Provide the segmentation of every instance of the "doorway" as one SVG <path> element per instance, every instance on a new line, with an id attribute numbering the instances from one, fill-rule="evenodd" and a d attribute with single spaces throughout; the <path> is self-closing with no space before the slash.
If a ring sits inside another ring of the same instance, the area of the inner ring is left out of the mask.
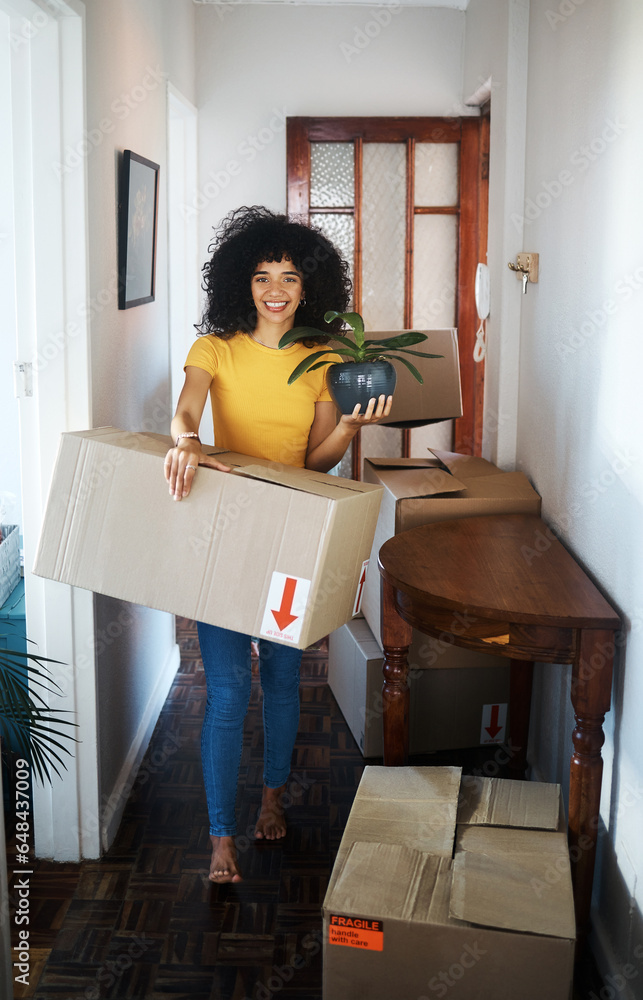
<path id="1" fill-rule="evenodd" d="M 45 503 L 61 432 L 91 425 L 88 328 L 86 177 L 82 140 L 85 124 L 84 5 L 76 0 L 54 0 L 45 8 L 29 0 L 0 0 L 0 13 L 8 30 L 2 41 L 7 87 L 2 105 L 6 176 L 0 194 L 5 272 L 15 292 L 3 301 L 7 347 L 4 364 L 16 366 L 17 453 L 19 457 L 24 556 L 27 634 L 35 650 L 60 662 L 51 665 L 51 676 L 63 693 L 51 706 L 78 716 L 82 704 L 83 738 L 68 759 L 64 782 L 54 778 L 56 786 L 33 784 L 33 829 L 36 855 L 72 861 L 100 856 L 98 826 L 87 822 L 86 817 L 98 817 L 100 794 L 97 760 L 93 598 L 90 593 L 44 581 L 32 573 Z M 73 170 L 69 163 L 70 149 L 77 158 Z"/>
<path id="2" fill-rule="evenodd" d="M 354 290 L 353 308 L 362 314 L 370 330 L 432 329 L 458 327 L 464 415 L 453 423 L 399 432 L 385 427 L 367 428 L 358 436 L 371 453 L 386 456 L 417 454 L 429 445 L 479 455 L 481 450 L 484 361 L 474 362 L 477 323 L 474 290 L 476 263 L 486 261 L 488 174 L 488 117 L 475 116 L 458 118 L 290 118 L 287 124 L 288 211 L 318 226 L 338 245 L 351 265 Z M 348 462 L 353 478 L 360 478 L 359 443 Z"/>

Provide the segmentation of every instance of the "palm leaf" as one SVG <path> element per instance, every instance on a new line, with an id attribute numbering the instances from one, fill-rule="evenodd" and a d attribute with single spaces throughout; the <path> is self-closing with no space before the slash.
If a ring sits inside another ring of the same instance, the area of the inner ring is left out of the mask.
<path id="1" fill-rule="evenodd" d="M 39 687 L 48 694 L 62 694 L 61 689 L 49 674 L 46 664 L 61 662 L 52 659 L 14 649 L 0 650 L 0 736 L 10 741 L 20 754 L 29 760 L 39 782 L 51 781 L 50 768 L 60 777 L 59 763 L 65 770 L 66 766 L 56 749 L 70 756 L 72 751 L 58 739 L 77 741 L 70 733 L 51 726 L 76 727 L 76 723 L 62 716 L 69 714 L 64 710 L 56 714 L 35 687 Z"/>

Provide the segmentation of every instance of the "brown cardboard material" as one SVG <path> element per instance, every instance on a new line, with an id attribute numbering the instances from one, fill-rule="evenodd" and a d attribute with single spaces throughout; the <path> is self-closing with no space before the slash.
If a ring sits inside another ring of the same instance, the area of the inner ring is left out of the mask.
<path id="1" fill-rule="evenodd" d="M 365 484 L 214 449 L 234 469 L 230 474 L 201 466 L 188 499 L 176 504 L 169 496 L 162 465 L 171 440 L 165 436 L 129 433 L 111 427 L 62 435 L 34 570 L 35 574 L 122 599 L 301 648 L 306 647 L 351 619 L 370 550 L 382 489 Z"/>
<path id="2" fill-rule="evenodd" d="M 560 787 L 554 784 L 513 781 L 488 777 L 466 776 L 462 779 L 457 820 L 459 826 L 475 826 L 520 827 L 555 831 L 560 829 Z"/>
<path id="3" fill-rule="evenodd" d="M 394 996 L 428 1000 L 429 996 L 473 1000 L 493 995 L 494 1000 L 568 1000 L 571 994 L 574 961 L 575 927 L 569 858 L 565 834 L 547 827 L 560 804 L 560 787 L 500 781 L 481 778 L 475 787 L 454 768 L 366 768 L 362 780 L 368 788 L 364 796 L 358 787 L 354 808 L 363 809 L 362 798 L 368 800 L 371 829 L 383 821 L 383 838 L 362 837 L 363 825 L 354 823 L 351 811 L 324 903 L 324 998 L 387 1000 Z M 505 826 L 470 824 L 453 829 L 453 806 L 467 789 L 469 800 L 496 801 Z M 417 837 L 405 841 L 403 830 L 395 841 L 388 820 L 412 814 L 432 817 L 436 848 L 418 846 Z M 516 797 L 507 785 L 522 784 L 528 790 Z M 539 824 L 538 830 L 525 825 L 530 817 Z M 425 792 L 423 779 L 430 770 L 431 776 Z M 442 838 L 434 831 L 441 825 Z"/>
<path id="4" fill-rule="evenodd" d="M 381 646 L 380 601 L 380 577 L 377 565 L 377 555 L 382 545 L 395 534 L 420 525 L 457 518 L 504 513 L 525 513 L 540 514 L 541 499 L 522 472 L 503 472 L 485 459 L 432 449 L 428 458 L 412 459 L 389 459 L 367 458 L 364 462 L 364 481 L 382 486 L 384 491 L 365 584 L 362 611 Z M 433 642 L 441 666 L 448 666 L 456 647 Z"/>
<path id="5" fill-rule="evenodd" d="M 465 649 L 445 647 L 449 652 L 448 668 L 423 669 L 438 661 L 430 638 L 417 632 L 409 654 L 410 717 L 409 736 L 411 753 L 422 753 L 445 749 L 480 746 L 483 734 L 482 715 L 485 704 L 509 705 L 509 673 L 505 659 Z M 382 712 L 383 654 L 365 619 L 357 617 L 329 636 L 328 684 L 364 757 L 383 757 Z M 488 735 L 484 742 L 504 742 L 507 730 L 503 728 L 491 739 Z"/>
<path id="6" fill-rule="evenodd" d="M 419 330 L 427 336 L 427 340 L 411 348 L 421 353 L 442 355 L 441 357 L 425 360 L 401 354 L 415 366 L 422 376 L 423 384 L 419 383 L 403 364 L 394 363 L 397 377 L 391 412 L 388 417 L 381 419 L 380 424 L 389 426 L 408 427 L 418 426 L 462 415 L 462 405 L 457 331 L 453 329 Z M 403 331 L 368 331 L 368 339 L 379 340 L 399 334 Z"/>

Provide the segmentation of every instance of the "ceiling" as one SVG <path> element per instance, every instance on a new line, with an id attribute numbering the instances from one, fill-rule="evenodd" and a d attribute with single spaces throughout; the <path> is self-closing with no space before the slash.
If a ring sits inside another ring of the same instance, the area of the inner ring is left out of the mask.
<path id="1" fill-rule="evenodd" d="M 215 4 L 228 6 L 232 3 L 272 3 L 295 6 L 311 5 L 326 6 L 346 6 L 360 4 L 367 4 L 371 6 L 389 5 L 390 0 L 192 0 L 196 5 Z M 462 11 L 467 9 L 470 0 L 400 0 L 400 6 L 411 6 L 431 8 L 445 8 Z"/>

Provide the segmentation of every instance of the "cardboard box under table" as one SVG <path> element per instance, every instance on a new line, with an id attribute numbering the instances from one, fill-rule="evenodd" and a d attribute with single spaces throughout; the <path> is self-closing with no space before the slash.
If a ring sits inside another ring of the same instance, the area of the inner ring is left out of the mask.
<path id="1" fill-rule="evenodd" d="M 442 645 L 417 632 L 409 653 L 410 716 L 409 723 L 410 753 L 423 753 L 446 749 L 470 747 L 506 742 L 507 734 L 509 691 L 509 673 L 506 660 L 469 650 L 444 647 L 452 664 L 454 660 L 460 669 L 441 668 L 432 644 Z M 382 709 L 383 653 L 364 618 L 356 618 L 329 636 L 328 683 L 347 724 L 365 757 L 383 757 Z"/>
<path id="2" fill-rule="evenodd" d="M 568 1000 L 571 994 L 574 960 L 575 926 L 569 857 L 559 785 L 462 777 L 460 768 L 366 768 L 355 798 L 324 901 L 324 1000 L 389 1000 L 393 997 L 416 1000 L 448 996 L 449 1000 Z"/>
<path id="3" fill-rule="evenodd" d="M 62 435 L 34 571 L 40 576 L 245 633 L 304 648 L 351 619 L 374 535 L 382 488 L 214 449 L 233 470 L 232 474 L 201 466 L 188 499 L 175 503 L 169 496 L 162 468 L 171 440 L 161 435 L 128 433 L 112 427 Z"/>

